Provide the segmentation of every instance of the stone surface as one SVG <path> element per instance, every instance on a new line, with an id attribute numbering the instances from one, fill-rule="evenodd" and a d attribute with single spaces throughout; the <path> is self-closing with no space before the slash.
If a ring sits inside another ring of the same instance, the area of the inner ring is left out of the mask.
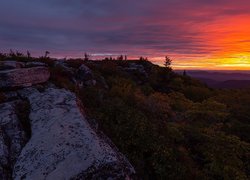
<path id="1" fill-rule="evenodd" d="M 55 66 L 56 68 L 60 68 L 60 70 L 68 75 L 73 83 L 80 88 L 92 86 L 96 86 L 98 84 L 104 87 L 104 88 L 108 88 L 108 86 L 104 78 L 102 79 L 96 79 L 92 71 L 89 67 L 84 64 L 81 64 L 79 68 L 72 67 L 64 61 L 62 60 L 60 60 L 55 62 Z"/>
<path id="2" fill-rule="evenodd" d="M 78 69 L 75 76 L 76 81 L 80 87 L 87 86 L 94 86 L 98 83 L 97 82 L 94 78 L 94 76 L 92 70 L 88 67 L 86 65 L 82 64 Z"/>
<path id="3" fill-rule="evenodd" d="M 6 91 L 8 92 L 4 92 L 4 96 L 7 100 L 8 101 L 16 100 L 18 97 L 18 93 L 15 91 Z"/>
<path id="4" fill-rule="evenodd" d="M 89 67 L 85 66 L 87 65 L 82 64 L 79 68 L 77 74 L 81 77 L 85 79 L 83 80 L 87 79 L 85 80 L 93 79 L 93 74 Z"/>
<path id="5" fill-rule="evenodd" d="M 47 64 L 46 64 L 42 62 L 27 62 L 25 65 L 25 67 L 32 67 L 43 66 L 47 67 Z"/>
<path id="6" fill-rule="evenodd" d="M 12 169 L 16 161 L 16 160 L 20 153 L 27 140 L 26 134 L 18 117 L 16 113 L 16 106 L 17 102 L 7 102 L 9 103 L 0 104 L 0 180 L 11 179 Z"/>
<path id="7" fill-rule="evenodd" d="M 62 60 L 57 60 L 59 61 L 56 61 L 54 66 L 61 69 L 61 70 L 69 75 L 74 76 L 75 72 L 75 69 L 69 66 L 66 62 Z"/>
<path id="8" fill-rule="evenodd" d="M 0 71 L 0 88 L 4 88 L 21 87 L 29 86 L 40 83 L 44 83 L 45 82 L 49 79 L 50 75 L 48 68 L 44 67 L 34 67 L 32 68 L 28 68 L 16 69 Z"/>
<path id="9" fill-rule="evenodd" d="M 42 92 L 39 91 L 33 88 L 27 88 L 19 92 L 22 97 L 28 98 L 31 106 L 30 121 L 31 123 L 32 135 L 30 140 L 23 149 L 15 165 L 13 176 L 14 179 L 34 179 L 38 180 L 47 179 L 88 179 L 101 178 L 106 179 L 110 178 L 117 179 L 129 179 L 134 172 L 133 168 L 123 155 L 117 151 L 117 150 L 105 136 L 93 129 L 81 111 L 78 101 L 74 94 L 63 89 L 49 88 Z"/>
<path id="10" fill-rule="evenodd" d="M 11 165 L 9 163 L 9 150 L 7 139 L 7 137 L 2 127 L 0 125 L 0 179 L 2 180 L 6 180 L 11 178 Z"/>
<path id="11" fill-rule="evenodd" d="M 25 63 L 16 61 L 0 61 L 0 70 L 11 69 L 16 69 L 21 68 L 25 66 Z"/>

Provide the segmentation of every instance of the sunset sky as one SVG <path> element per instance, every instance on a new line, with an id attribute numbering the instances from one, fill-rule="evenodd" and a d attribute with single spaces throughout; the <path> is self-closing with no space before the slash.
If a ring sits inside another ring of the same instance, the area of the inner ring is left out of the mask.
<path id="1" fill-rule="evenodd" d="M 250 70 L 250 0 L 136 0 L 127 0 L 123 1 L 113 0 L 0 0 L 0 51 L 7 51 L 10 49 L 22 51 L 30 50 L 33 55 L 38 56 L 42 55 L 44 51 L 49 50 L 53 57 L 81 57 L 85 51 L 97 57 L 103 55 L 115 55 L 125 54 L 132 58 L 140 56 L 144 56 L 150 58 L 154 63 L 162 64 L 164 60 L 164 56 L 167 55 L 173 59 L 173 65 L 175 69 L 241 69 Z"/>

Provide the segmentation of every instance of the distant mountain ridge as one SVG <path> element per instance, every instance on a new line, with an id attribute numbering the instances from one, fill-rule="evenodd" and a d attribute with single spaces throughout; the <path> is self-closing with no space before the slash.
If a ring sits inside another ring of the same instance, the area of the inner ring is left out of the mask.
<path id="1" fill-rule="evenodd" d="M 187 75 L 188 75 L 194 78 L 198 79 L 209 86 L 209 87 L 216 88 L 236 89 L 243 88 L 250 88 L 250 71 L 206 71 L 196 70 L 198 71 L 193 70 L 191 71 L 186 71 Z M 179 74 L 180 74 L 184 71 L 177 70 L 179 71 L 175 71 Z"/>

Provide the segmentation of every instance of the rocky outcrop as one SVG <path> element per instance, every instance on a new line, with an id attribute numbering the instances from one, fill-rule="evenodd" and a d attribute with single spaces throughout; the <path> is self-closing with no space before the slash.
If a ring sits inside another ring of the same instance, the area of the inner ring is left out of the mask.
<path id="1" fill-rule="evenodd" d="M 87 86 L 95 86 L 97 82 L 96 81 L 94 78 L 93 73 L 86 65 L 82 64 L 78 69 L 76 73 L 76 74 L 75 78 L 77 82 L 80 87 Z"/>
<path id="2" fill-rule="evenodd" d="M 86 118 L 82 113 L 77 102 L 77 99 L 74 94 L 63 89 L 49 88 L 42 92 L 39 91 L 33 88 L 27 88 L 20 91 L 22 97 L 28 98 L 31 106 L 30 118 L 32 133 L 31 138 L 22 151 L 16 163 L 13 173 L 13 179 L 34 179 L 38 180 L 47 179 L 105 179 L 111 178 L 116 179 L 129 179 L 134 172 L 133 168 L 123 155 L 116 150 L 116 149 L 106 138 L 95 131 L 88 122 Z"/>
<path id="3" fill-rule="evenodd" d="M 12 170 L 15 162 L 21 151 L 27 140 L 27 137 L 23 127 L 20 120 L 17 115 L 16 110 L 16 108 L 17 102 L 9 102 L 0 105 L 0 179 L 11 179 Z"/>
<path id="4" fill-rule="evenodd" d="M 96 79 L 94 75 L 92 70 L 87 66 L 84 64 L 82 64 L 78 67 L 80 68 L 72 67 L 66 63 L 66 61 L 61 60 L 55 62 L 55 67 L 60 69 L 60 71 L 61 71 L 68 76 L 69 76 L 69 78 L 74 84 L 80 88 L 94 86 L 98 85 L 97 84 L 105 88 L 108 88 L 107 84 L 103 78 L 101 79 Z"/>
<path id="5" fill-rule="evenodd" d="M 145 69 L 143 65 L 134 63 L 131 63 L 130 62 L 129 67 L 125 68 L 126 71 L 131 72 L 140 72 L 138 73 L 145 75 L 143 76 L 148 77 L 148 75 L 146 71 L 145 70 Z"/>
<path id="6" fill-rule="evenodd" d="M 12 69 L 16 69 L 23 68 L 25 65 L 25 63 L 16 61 L 0 61 L 0 70 Z"/>
<path id="7" fill-rule="evenodd" d="M 44 83 L 45 82 L 49 79 L 50 75 L 48 68 L 44 67 L 34 67 L 32 68 L 25 68 L 8 70 L 0 71 L 0 88 L 5 88 L 22 87 L 29 86 L 40 83 Z"/>
<path id="8" fill-rule="evenodd" d="M 28 62 L 26 63 L 13 61 L 9 62 L 0 62 L 0 88 L 1 92 L 4 96 L 4 103 L 0 105 L 0 179 L 6 180 L 13 179 L 37 179 L 35 180 L 51 179 L 130 179 L 135 173 L 134 169 L 128 161 L 102 132 L 98 130 L 98 126 L 89 123 L 84 114 L 81 106 L 75 95 L 69 91 L 63 89 L 59 89 L 50 83 L 40 84 L 48 81 L 50 76 L 49 69 L 46 64 L 39 62 Z M 59 62 L 55 65 L 64 71 L 78 87 L 103 85 L 107 86 L 104 78 L 96 80 L 92 70 L 83 64 L 78 68 L 69 66 L 66 62 Z"/>
<path id="9" fill-rule="evenodd" d="M 75 71 L 75 69 L 71 67 L 63 60 L 58 60 L 60 61 L 56 61 L 54 65 L 55 67 L 60 69 L 61 70 L 65 73 L 66 73 L 71 76 L 74 77 Z"/>

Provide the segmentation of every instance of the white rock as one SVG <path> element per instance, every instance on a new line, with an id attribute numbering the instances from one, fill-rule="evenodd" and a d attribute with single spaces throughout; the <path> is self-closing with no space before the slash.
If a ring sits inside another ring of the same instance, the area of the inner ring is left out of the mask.
<path id="1" fill-rule="evenodd" d="M 98 173 L 102 176 L 125 179 L 135 172 L 134 170 L 125 157 L 120 154 L 104 137 L 100 137 L 92 128 L 82 113 L 78 105 L 77 100 L 74 94 L 63 89 L 48 88 L 43 92 L 39 92 L 35 89 L 31 88 L 27 88 L 20 91 L 22 96 L 28 98 L 30 102 L 31 108 L 30 118 L 32 130 L 32 135 L 30 140 L 23 149 L 22 152 L 17 161 L 13 173 L 13 179 L 34 179 L 39 180 L 48 179 L 48 180 L 93 177 Z"/>

